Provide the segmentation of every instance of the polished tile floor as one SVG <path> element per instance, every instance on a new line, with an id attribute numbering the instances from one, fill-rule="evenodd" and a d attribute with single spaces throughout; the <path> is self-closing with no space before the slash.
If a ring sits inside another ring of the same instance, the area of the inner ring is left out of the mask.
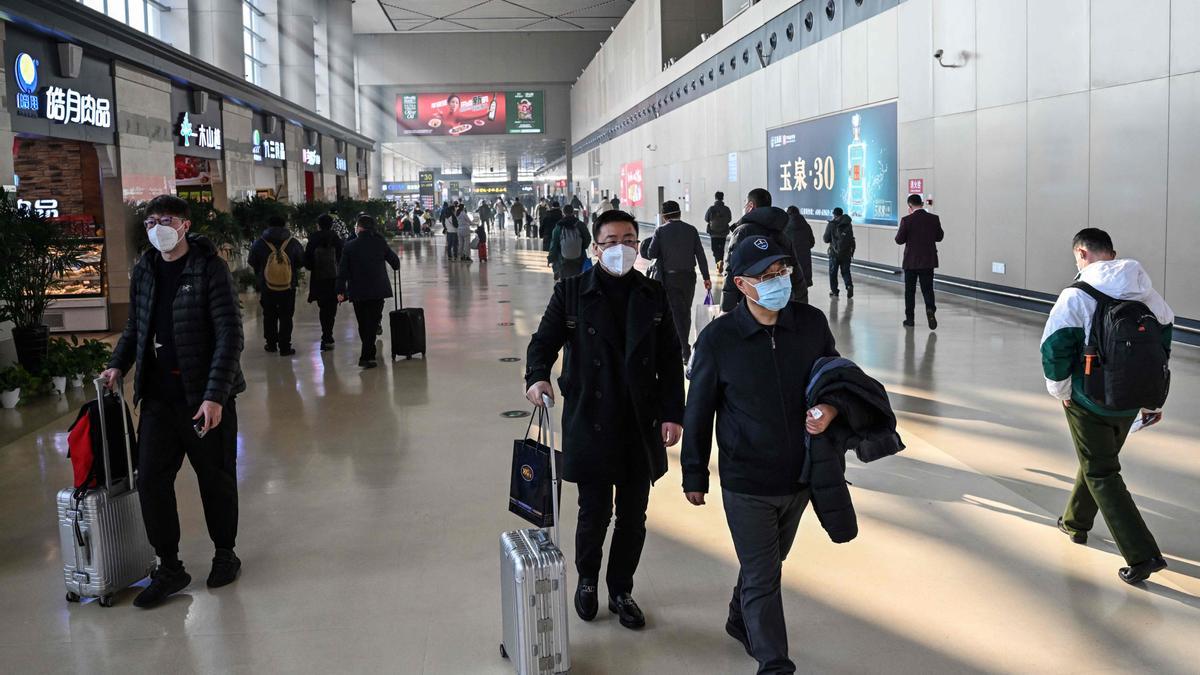
<path id="1" fill-rule="evenodd" d="M 64 402 L 40 427 L 13 437 L 21 422 L 6 410 L 0 449 L 0 671 L 15 673 L 180 673 L 273 672 L 506 673 L 511 667 L 499 657 L 498 533 L 520 525 L 506 510 L 511 440 L 525 432 L 525 421 L 502 419 L 499 413 L 523 408 L 523 353 L 552 287 L 543 254 L 530 243 L 494 237 L 491 263 L 466 265 L 439 260 L 440 240 L 400 243 L 406 301 L 427 312 L 429 357 L 360 371 L 350 312 L 339 315 L 337 351 L 322 355 L 313 348 L 319 333 L 314 306 L 298 307 L 297 356 L 288 359 L 262 352 L 256 302 L 247 302 L 246 394 L 240 399 L 241 580 L 214 593 L 202 586 L 211 553 L 190 468 L 178 482 L 184 529 L 182 555 L 198 582 L 159 610 L 134 610 L 127 592 L 113 609 L 64 603 L 53 497 L 70 479 L 65 430 L 75 401 Z M 943 296 L 940 331 L 903 330 L 901 288 L 885 281 L 859 280 L 855 300 L 828 301 L 820 273 L 814 303 L 827 312 L 842 350 L 889 386 L 909 449 L 899 457 L 848 470 L 862 533 L 852 544 L 833 545 L 809 513 L 785 569 L 785 600 L 793 656 L 803 673 L 1200 673 L 1200 434 L 1200 351 L 1176 349 L 1174 391 L 1162 426 L 1133 436 L 1124 454 L 1125 476 L 1172 567 L 1142 588 L 1129 588 L 1115 577 L 1120 560 L 1102 527 L 1089 547 L 1074 546 L 1053 527 L 1076 470 L 1063 415 L 1043 391 L 1038 354 L 1042 316 Z M 635 593 L 650 617 L 646 631 L 631 634 L 603 611 L 596 623 L 570 625 L 575 673 L 751 673 L 755 664 L 723 632 L 724 610 L 737 568 L 718 497 L 701 509 L 685 504 L 674 450 L 672 470 L 651 494 L 648 539 Z M 566 488 L 563 542 L 572 555 L 574 488 Z M 1063 284 L 1070 280 L 1071 260 L 1064 254 Z"/>

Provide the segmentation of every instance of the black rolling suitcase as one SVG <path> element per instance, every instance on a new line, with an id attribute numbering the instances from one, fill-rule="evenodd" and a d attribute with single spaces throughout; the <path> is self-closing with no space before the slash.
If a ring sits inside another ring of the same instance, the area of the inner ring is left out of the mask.
<path id="1" fill-rule="evenodd" d="M 421 354 L 424 358 L 426 351 L 426 336 L 424 312 L 422 308 L 403 308 L 399 272 L 395 271 L 395 285 L 394 310 L 389 313 L 390 334 L 391 342 L 391 353 L 393 360 L 400 355 L 410 359 L 416 354 Z"/>

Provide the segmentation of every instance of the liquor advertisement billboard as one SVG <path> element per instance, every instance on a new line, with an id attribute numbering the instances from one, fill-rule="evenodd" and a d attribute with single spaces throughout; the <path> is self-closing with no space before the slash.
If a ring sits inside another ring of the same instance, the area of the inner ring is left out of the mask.
<path id="1" fill-rule="evenodd" d="M 544 96 L 542 91 L 501 91 L 497 92 L 466 92 L 397 94 L 395 108 L 398 134 L 403 136 L 420 135 L 457 136 L 509 134 L 540 134 L 544 132 Z"/>
<path id="2" fill-rule="evenodd" d="M 897 136 L 896 103 L 888 103 L 780 127 L 767 131 L 767 174 L 774 205 L 784 208 L 795 205 L 805 217 L 820 220 L 830 220 L 834 207 L 840 207 L 857 223 L 897 225 Z"/>
<path id="3" fill-rule="evenodd" d="M 643 161 L 636 161 L 621 165 L 620 173 L 620 192 L 618 196 L 620 200 L 620 207 L 627 210 L 626 207 L 637 207 L 642 205 L 644 196 L 643 181 Z"/>

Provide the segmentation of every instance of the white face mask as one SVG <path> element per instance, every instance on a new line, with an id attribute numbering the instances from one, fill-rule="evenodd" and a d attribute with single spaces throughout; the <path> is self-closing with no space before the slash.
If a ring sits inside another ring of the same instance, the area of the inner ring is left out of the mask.
<path id="1" fill-rule="evenodd" d="M 638 254 L 634 248 L 622 244 L 612 246 L 601 253 L 600 262 L 608 272 L 616 276 L 623 276 L 629 272 L 633 267 Z"/>
<path id="2" fill-rule="evenodd" d="M 159 224 L 147 231 L 148 237 L 151 244 L 159 251 L 165 253 L 171 251 L 179 244 L 180 236 L 177 230 L 170 226 Z"/>

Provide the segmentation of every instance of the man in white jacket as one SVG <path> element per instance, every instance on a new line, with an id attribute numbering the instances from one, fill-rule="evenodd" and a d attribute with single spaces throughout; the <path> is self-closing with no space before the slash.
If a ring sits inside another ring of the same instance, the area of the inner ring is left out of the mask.
<path id="1" fill-rule="evenodd" d="M 1120 474 L 1119 453 L 1137 417 L 1146 426 L 1161 420 L 1161 399 L 1150 409 L 1115 409 L 1109 406 L 1102 380 L 1098 389 L 1090 383 L 1094 371 L 1099 377 L 1111 377 L 1118 366 L 1110 354 L 1096 353 L 1104 341 L 1093 334 L 1093 317 L 1102 309 L 1098 297 L 1106 302 L 1134 301 L 1141 318 L 1133 330 L 1161 334 L 1160 341 L 1138 343 L 1137 352 L 1162 363 L 1157 374 L 1145 368 L 1128 379 L 1141 385 L 1148 377 L 1151 390 L 1158 387 L 1164 400 L 1169 373 L 1165 368 L 1171 342 L 1173 312 L 1152 286 L 1149 276 L 1137 260 L 1117 259 L 1110 235 L 1102 230 L 1088 227 L 1075 236 L 1072 246 L 1078 270 L 1077 284 L 1064 290 L 1051 311 L 1041 343 L 1043 368 L 1049 394 L 1062 401 L 1080 465 L 1072 493 L 1058 527 L 1076 543 L 1084 544 L 1098 512 L 1102 514 L 1127 565 L 1118 571 L 1121 579 L 1132 585 L 1167 567 L 1156 542 L 1138 510 Z"/>

